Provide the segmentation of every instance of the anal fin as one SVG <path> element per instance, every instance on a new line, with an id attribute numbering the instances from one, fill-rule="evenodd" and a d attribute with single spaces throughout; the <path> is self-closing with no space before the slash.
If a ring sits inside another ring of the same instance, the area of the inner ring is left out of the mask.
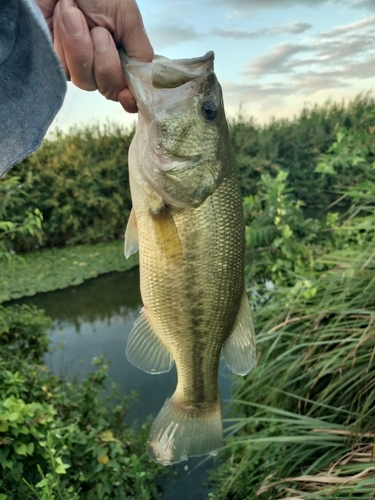
<path id="1" fill-rule="evenodd" d="M 127 343 L 126 354 L 129 362 L 141 369 L 149 373 L 156 374 L 166 372 L 170 370 L 173 364 L 173 358 L 167 348 L 154 332 L 152 327 L 147 317 L 143 308 L 140 316 L 135 322 Z"/>
<path id="2" fill-rule="evenodd" d="M 256 359 L 256 344 L 254 324 L 252 312 L 246 290 L 244 290 L 238 315 L 232 332 L 230 336 L 223 346 L 223 353 L 227 364 L 230 370 L 234 373 L 242 375 L 246 374 L 254 367 Z"/>

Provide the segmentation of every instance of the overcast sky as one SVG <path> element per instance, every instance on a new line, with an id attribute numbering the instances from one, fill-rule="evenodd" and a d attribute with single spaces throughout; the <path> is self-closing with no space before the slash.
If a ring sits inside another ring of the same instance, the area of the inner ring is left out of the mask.
<path id="1" fill-rule="evenodd" d="M 255 117 L 260 124 L 266 122 L 272 117 L 293 117 L 305 103 L 320 103 L 329 98 L 336 100 L 351 98 L 361 92 L 375 90 L 375 0 L 139 0 L 138 4 L 142 13 L 145 26 L 156 53 L 172 58 L 198 57 L 210 50 L 215 50 L 215 70 L 223 88 L 226 111 L 229 116 L 237 116 L 240 108 L 245 115 Z M 65 103 L 54 124 L 66 131 L 69 126 L 109 120 L 127 125 L 135 121 L 135 117 L 124 112 L 119 104 L 109 102 L 97 92 L 91 93 L 80 91 L 70 84 Z"/>

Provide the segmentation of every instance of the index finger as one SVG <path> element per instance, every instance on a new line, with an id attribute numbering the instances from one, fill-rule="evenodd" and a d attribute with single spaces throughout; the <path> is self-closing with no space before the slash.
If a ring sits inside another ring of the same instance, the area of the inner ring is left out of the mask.
<path id="1" fill-rule="evenodd" d="M 94 77 L 99 90 L 107 99 L 118 101 L 118 95 L 126 86 L 123 72 L 118 52 L 113 39 L 108 30 L 102 27 L 96 27 L 91 32 L 91 36 L 94 48 L 94 62 L 93 67 Z"/>
<path id="2" fill-rule="evenodd" d="M 114 38 L 117 45 L 123 48 L 128 56 L 135 59 L 146 62 L 151 62 L 154 56 L 154 52 L 145 30 L 141 14 L 135 0 L 130 0 L 125 4 L 121 2 L 116 18 L 115 25 Z"/>

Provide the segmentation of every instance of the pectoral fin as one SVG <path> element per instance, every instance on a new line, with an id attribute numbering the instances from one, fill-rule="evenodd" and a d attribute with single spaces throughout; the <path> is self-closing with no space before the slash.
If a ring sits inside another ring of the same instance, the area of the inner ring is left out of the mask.
<path id="1" fill-rule="evenodd" d="M 255 364 L 256 358 L 256 344 L 254 324 L 251 308 L 246 291 L 244 291 L 239 312 L 232 332 L 230 336 L 223 346 L 223 352 L 227 364 L 230 370 L 234 373 L 242 375 L 246 374 L 252 369 Z"/>
<path id="2" fill-rule="evenodd" d="M 143 309 L 140 316 L 136 321 L 128 339 L 126 352 L 129 362 L 141 369 L 149 373 L 156 374 L 166 372 L 170 370 L 173 364 L 173 359 L 170 353 L 166 347 L 157 336 L 154 332 L 152 327 Z"/>
<path id="3" fill-rule="evenodd" d="M 162 209 L 160 209 L 158 213 L 151 213 L 151 217 L 153 218 L 155 233 L 156 231 L 156 239 L 166 257 L 171 261 L 181 261 L 183 252 L 180 238 L 173 218 L 167 206 Z"/>
<path id="4" fill-rule="evenodd" d="M 137 252 L 139 248 L 138 245 L 138 232 L 136 218 L 134 208 L 132 208 L 126 229 L 125 236 L 125 240 L 124 253 L 126 258 L 129 258 L 133 254 Z"/>

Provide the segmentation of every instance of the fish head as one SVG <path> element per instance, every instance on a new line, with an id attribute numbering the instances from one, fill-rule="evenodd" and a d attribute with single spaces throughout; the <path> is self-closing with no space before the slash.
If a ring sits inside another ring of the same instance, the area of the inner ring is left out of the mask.
<path id="1" fill-rule="evenodd" d="M 215 190 L 225 176 L 230 153 L 228 125 L 226 121 L 221 87 L 213 70 L 214 53 L 210 52 L 203 57 L 191 59 L 170 60 L 157 55 L 151 64 L 132 60 L 122 53 L 121 58 L 127 83 L 137 102 L 139 113 L 136 137 L 138 146 L 137 157 L 137 167 L 145 179 L 167 204 L 180 208 L 197 207 Z"/>

